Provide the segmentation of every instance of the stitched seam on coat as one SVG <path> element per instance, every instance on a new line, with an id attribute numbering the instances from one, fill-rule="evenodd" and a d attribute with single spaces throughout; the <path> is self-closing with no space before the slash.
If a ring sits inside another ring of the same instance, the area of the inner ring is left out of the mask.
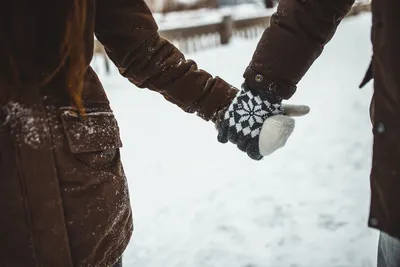
<path id="1" fill-rule="evenodd" d="M 49 141 L 52 152 L 52 157 L 54 171 L 56 175 L 56 183 L 59 189 L 58 191 L 59 195 L 58 194 L 59 199 L 62 199 L 60 189 L 59 183 L 60 177 L 60 172 L 58 168 L 57 167 L 56 161 L 55 146 L 54 139 L 55 141 L 55 136 L 53 130 L 51 126 L 52 123 L 47 123 L 48 124 L 47 126 L 49 130 L 49 134 L 50 136 Z M 66 227 L 65 216 L 63 201 L 60 201 L 61 203 L 60 207 L 62 208 L 62 213 L 64 225 L 64 237 L 66 238 L 68 245 L 68 252 L 70 261 L 72 265 L 70 266 L 73 266 L 73 260 L 72 255 L 70 250 L 71 246 L 69 239 L 69 238 Z M 45 117 L 47 122 L 51 122 L 52 118 L 48 114 L 51 110 L 50 111 L 46 109 L 46 104 L 41 101 L 42 106 L 44 110 Z"/>
<path id="2" fill-rule="evenodd" d="M 26 222 L 29 230 L 29 234 L 30 240 L 32 244 L 33 253 L 33 257 L 35 264 L 35 266 L 39 266 L 38 261 L 36 255 L 36 248 L 33 235 L 34 231 L 33 226 L 33 218 L 31 210 L 29 207 L 28 201 L 27 186 L 25 181 L 26 177 L 20 169 L 22 167 L 20 153 L 21 152 L 18 146 L 18 145 L 14 139 L 12 139 L 13 141 L 14 149 L 16 149 L 16 155 L 17 165 L 20 167 L 16 170 L 18 174 L 20 187 L 22 196 L 23 196 L 23 206 L 24 204 Z"/>

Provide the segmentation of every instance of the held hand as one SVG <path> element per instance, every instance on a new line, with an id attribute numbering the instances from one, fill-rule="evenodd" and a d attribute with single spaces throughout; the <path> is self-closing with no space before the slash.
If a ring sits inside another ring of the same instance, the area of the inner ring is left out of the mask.
<path id="1" fill-rule="evenodd" d="M 233 101 L 217 125 L 218 133 L 218 141 L 222 143 L 230 142 L 237 145 L 240 150 L 246 152 L 251 159 L 260 160 L 265 156 L 269 155 L 278 149 L 284 146 L 287 140 L 292 133 L 295 125 L 295 120 L 291 117 L 302 116 L 309 112 L 309 107 L 300 105 L 282 105 L 280 101 L 272 101 L 268 98 L 246 88 L 242 86 L 242 89 Z"/>

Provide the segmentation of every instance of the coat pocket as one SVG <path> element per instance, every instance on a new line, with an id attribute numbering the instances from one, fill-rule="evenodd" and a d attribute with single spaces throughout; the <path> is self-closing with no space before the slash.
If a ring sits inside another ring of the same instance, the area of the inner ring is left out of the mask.
<path id="1" fill-rule="evenodd" d="M 100 170 L 110 168 L 116 160 L 119 160 L 119 150 L 122 146 L 119 129 L 116 119 L 111 111 L 92 111 L 88 110 L 85 118 L 80 118 L 74 110 L 61 110 L 61 119 L 64 130 L 71 153 L 74 154 L 75 158 L 90 168 Z"/>

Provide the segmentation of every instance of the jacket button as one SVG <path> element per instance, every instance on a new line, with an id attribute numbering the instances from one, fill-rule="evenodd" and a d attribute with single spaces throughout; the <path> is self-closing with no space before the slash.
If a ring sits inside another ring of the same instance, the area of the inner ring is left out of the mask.
<path id="1" fill-rule="evenodd" d="M 371 226 L 377 226 L 378 224 L 378 220 L 377 219 L 372 217 L 372 218 L 369 219 L 369 222 Z"/>
<path id="2" fill-rule="evenodd" d="M 261 74 L 257 74 L 255 77 L 256 82 L 262 82 L 263 80 L 263 76 Z"/>
<path id="3" fill-rule="evenodd" d="M 380 122 L 376 124 L 376 129 L 377 133 L 381 134 L 385 132 L 385 125 L 381 122 Z"/>

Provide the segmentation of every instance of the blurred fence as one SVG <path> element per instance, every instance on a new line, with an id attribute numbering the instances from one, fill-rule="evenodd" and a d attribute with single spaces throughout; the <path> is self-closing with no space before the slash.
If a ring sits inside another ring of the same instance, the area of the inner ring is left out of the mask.
<path id="1" fill-rule="evenodd" d="M 158 31 L 161 36 L 167 39 L 180 49 L 184 53 L 196 52 L 197 51 L 216 47 L 222 45 L 228 44 L 233 37 L 248 39 L 258 37 L 269 26 L 270 22 L 271 16 L 261 16 L 235 20 L 230 16 L 224 16 L 220 22 L 212 24 L 208 24 L 171 29 Z M 368 12 L 372 10 L 369 2 L 367 3 L 358 3 L 353 6 L 347 16 L 354 16 L 364 12 Z M 106 55 L 100 43 L 96 39 L 95 44 L 95 54 L 102 54 L 106 63 L 106 69 L 109 69 Z"/>
<path id="2" fill-rule="evenodd" d="M 235 20 L 230 16 L 225 16 L 219 23 L 180 28 L 160 31 L 160 35 L 172 42 L 175 45 L 184 53 L 193 52 L 226 44 L 228 44 L 232 37 L 237 37 L 247 39 L 249 39 L 257 37 L 269 26 L 271 17 L 269 16 L 262 16 L 243 19 Z M 357 15 L 363 12 L 367 12 L 371 10 L 370 3 L 360 3 L 354 5 L 348 15 L 349 16 Z"/>

